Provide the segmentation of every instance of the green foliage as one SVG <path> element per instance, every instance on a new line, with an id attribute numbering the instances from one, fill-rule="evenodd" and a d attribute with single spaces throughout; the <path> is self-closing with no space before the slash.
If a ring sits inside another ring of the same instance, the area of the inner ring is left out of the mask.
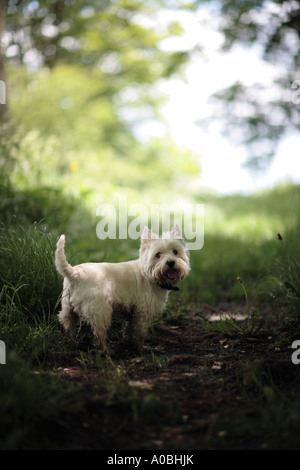
<path id="1" fill-rule="evenodd" d="M 139 192 L 153 187 L 155 191 L 180 179 L 180 184 L 200 173 L 197 158 L 191 151 L 179 148 L 171 140 L 163 123 L 164 137 L 150 141 L 142 142 L 138 138 L 140 126 L 151 126 L 154 122 L 161 121 L 158 109 L 164 98 L 157 90 L 156 84 L 179 72 L 189 57 L 186 52 L 166 52 L 160 46 L 160 41 L 165 38 L 181 34 L 182 30 L 177 22 L 169 22 L 163 27 L 156 16 L 158 7 L 164 6 L 164 2 L 146 4 L 135 0 L 111 2 L 83 2 L 63 3 L 59 1 L 23 2 L 8 2 L 6 19 L 7 41 L 7 78 L 10 110 L 17 146 L 13 157 L 7 151 L 4 164 L 9 164 L 10 184 L 26 190 L 42 186 L 59 188 L 63 187 L 85 199 L 97 193 L 108 195 L 120 189 Z"/>
<path id="2" fill-rule="evenodd" d="M 164 29 L 156 24 L 155 15 L 157 8 L 165 6 L 163 1 L 147 3 L 135 0 L 102 1 L 100 5 L 96 0 L 63 3 L 58 0 L 51 1 L 41 0 L 35 3 L 24 0 L 19 2 L 8 1 L 6 27 L 9 32 L 21 31 L 26 38 L 27 42 L 15 36 L 11 39 L 11 43 L 18 46 L 15 50 L 14 61 L 26 62 L 26 54 L 33 49 L 38 52 L 41 64 L 52 67 L 60 62 L 71 63 L 79 63 L 88 68 L 101 65 L 106 62 L 105 70 L 111 75 L 112 87 L 123 75 L 130 77 L 131 81 L 150 82 L 156 77 L 167 74 L 169 70 L 178 59 L 178 54 L 170 54 L 162 53 L 157 46 L 158 41 L 168 36 L 181 34 L 181 29 L 176 22 Z M 157 67 L 149 67 L 149 64 L 158 63 Z"/>
<path id="3" fill-rule="evenodd" d="M 9 226 L 13 226 L 23 222 L 26 226 L 29 223 L 38 223 L 44 220 L 44 227 L 47 226 L 56 233 L 63 230 L 66 226 L 70 226 L 75 209 L 78 209 L 78 202 L 70 195 L 64 194 L 62 190 L 48 187 L 36 188 L 29 190 L 19 191 L 4 189 L 0 190 L 1 200 L 0 204 L 1 222 Z"/>
<path id="4" fill-rule="evenodd" d="M 36 114 L 37 108 L 31 103 L 35 110 L 33 118 L 37 122 L 39 130 L 46 130 L 47 134 L 64 134 L 65 130 L 73 132 L 73 138 L 77 138 L 77 131 L 72 124 L 74 118 L 84 124 L 86 118 L 91 127 L 85 127 L 87 142 L 115 147 L 126 155 L 134 140 L 128 131 L 128 122 L 123 123 L 117 115 L 120 110 L 141 109 L 136 115 L 136 120 L 141 121 L 141 114 L 146 110 L 146 119 L 154 117 L 161 97 L 151 91 L 151 87 L 162 78 L 166 78 L 178 72 L 189 56 L 185 53 L 169 53 L 161 50 L 159 43 L 164 38 L 181 34 L 181 30 L 176 23 L 167 25 L 165 30 L 155 18 L 156 9 L 139 1 L 102 2 L 101 6 L 95 1 L 66 4 L 56 0 L 52 2 L 33 2 L 28 5 L 26 1 L 9 3 L 6 24 L 7 30 L 12 33 L 12 42 L 16 52 L 12 59 L 12 63 L 19 66 L 19 75 L 16 81 L 9 75 L 12 99 L 16 99 L 21 111 L 24 104 L 26 111 L 29 107 L 26 98 L 30 100 L 35 93 L 41 107 Z M 25 55 L 33 50 L 39 57 L 34 64 L 35 74 L 24 76 L 24 64 L 29 65 Z M 18 43 L 16 32 L 26 36 L 27 42 Z M 26 87 L 26 95 L 20 96 L 21 84 Z M 73 148 L 77 148 L 75 140 Z"/>
<path id="5" fill-rule="evenodd" d="M 11 180 L 11 174 L 15 165 L 18 153 L 18 149 L 19 141 L 18 137 L 15 135 L 13 125 L 9 122 L 4 122 L 0 127 L 0 191 L 6 190 L 9 188 Z"/>
<path id="6" fill-rule="evenodd" d="M 70 65 L 62 65 L 56 67 L 48 76 L 41 71 L 30 78 L 35 84 L 29 93 L 25 71 L 11 70 L 12 87 L 17 91 L 11 101 L 11 109 L 15 124 L 18 128 L 18 145 L 13 170 L 9 173 L 12 184 L 25 189 L 44 186 L 65 187 L 84 198 L 97 194 L 107 195 L 117 191 L 136 191 L 166 188 L 173 185 L 182 186 L 200 173 L 196 155 L 192 151 L 180 148 L 167 136 L 140 143 L 121 120 L 115 108 L 115 104 L 104 96 L 97 99 L 91 99 L 99 84 L 98 72 L 87 75 L 81 67 Z M 146 105 L 143 100 L 134 105 L 138 116 L 140 107 Z M 26 113 L 26 120 L 22 119 Z"/>

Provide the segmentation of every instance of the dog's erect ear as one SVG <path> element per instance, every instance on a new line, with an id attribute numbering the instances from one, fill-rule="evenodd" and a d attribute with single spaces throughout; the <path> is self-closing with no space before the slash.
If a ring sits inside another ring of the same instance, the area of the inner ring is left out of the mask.
<path id="1" fill-rule="evenodd" d="M 175 224 L 173 228 L 171 230 L 170 234 L 170 238 L 178 239 L 181 240 L 183 239 L 181 231 L 178 225 L 179 224 Z"/>
<path id="2" fill-rule="evenodd" d="M 147 227 L 145 226 L 142 233 L 141 238 L 141 244 L 145 244 L 149 242 L 154 239 L 156 239 L 160 238 Z"/>
<path id="3" fill-rule="evenodd" d="M 175 224 L 173 228 L 171 229 L 170 234 L 170 239 L 173 239 L 178 240 L 185 248 L 186 244 L 182 234 L 181 230 L 178 225 L 179 224 Z"/>
<path id="4" fill-rule="evenodd" d="M 178 225 L 176 223 L 169 232 L 165 232 L 162 234 L 162 238 L 165 239 L 175 239 L 183 242 L 183 237 L 180 229 Z"/>

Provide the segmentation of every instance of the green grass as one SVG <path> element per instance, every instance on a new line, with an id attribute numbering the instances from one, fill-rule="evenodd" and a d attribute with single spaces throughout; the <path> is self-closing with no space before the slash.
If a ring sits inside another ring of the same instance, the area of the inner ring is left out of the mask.
<path id="1" fill-rule="evenodd" d="M 10 352 L 7 359 L 7 365 L 0 368 L 1 395 L 0 408 L 1 423 L 0 432 L 0 450 L 20 449 L 18 450 L 54 448 L 58 445 L 53 438 L 53 433 L 57 433 L 62 423 L 60 423 L 62 409 L 66 413 L 71 409 L 77 409 L 78 400 L 75 396 L 75 390 L 78 398 L 79 391 L 73 384 L 67 384 L 63 381 L 37 371 L 33 372 L 24 361 L 19 358 L 15 353 Z M 49 432 L 45 432 L 46 426 Z"/>
<path id="2" fill-rule="evenodd" d="M 262 360 L 254 364 L 250 362 L 243 366 L 234 383 L 239 400 L 245 404 L 237 413 L 234 409 L 228 413 L 217 423 L 216 436 L 226 435 L 225 443 L 223 437 L 217 437 L 219 448 L 269 449 L 273 450 L 290 449 L 299 449 L 299 443 L 297 429 L 300 423 L 299 376 L 298 370 L 293 365 L 290 360 L 280 360 L 276 361 Z M 211 444 L 216 446 L 216 441 Z"/>
<path id="3" fill-rule="evenodd" d="M 101 410 L 103 419 L 109 419 L 113 410 L 118 410 L 134 422 L 152 423 L 154 415 L 158 413 L 171 422 L 180 422 L 183 418 L 173 402 L 162 403 L 151 390 L 139 390 L 129 384 L 131 377 L 138 373 L 135 362 L 114 361 L 110 356 L 102 357 L 94 349 L 89 334 L 85 335 L 84 328 L 79 332 L 77 347 L 65 337 L 57 320 L 63 280 L 54 267 L 54 252 L 58 234 L 65 232 L 67 239 L 67 257 L 73 263 L 88 261 L 123 261 L 138 256 L 139 241 L 127 240 L 99 241 L 96 236 L 96 219 L 86 206 L 76 212 L 76 203 L 69 207 L 67 218 L 64 210 L 59 210 L 62 199 L 58 198 L 58 209 L 55 217 L 55 200 L 43 192 L 40 211 L 27 211 L 23 218 L 19 207 L 27 207 L 24 193 L 10 197 L 2 207 L 3 223 L 0 227 L 0 339 L 5 342 L 7 350 L 7 365 L 0 368 L 1 399 L 0 403 L 1 433 L 1 449 L 54 448 L 59 440 L 54 438 L 53 434 L 64 435 L 72 421 L 85 420 L 85 414 L 91 406 Z M 221 198 L 206 196 L 200 201 L 206 203 L 205 240 L 203 250 L 191 251 L 191 274 L 182 282 L 179 293 L 172 293 L 165 314 L 157 321 L 169 324 L 185 317 L 186 313 L 205 304 L 217 307 L 226 303 L 237 304 L 249 315 L 244 325 L 234 319 L 221 320 L 202 326 L 207 332 L 238 340 L 242 349 L 245 341 L 264 341 L 270 333 L 278 348 L 289 345 L 291 334 L 299 332 L 300 318 L 300 252 L 299 239 L 300 187 L 285 187 L 257 196 L 246 197 L 238 196 Z M 294 442 L 293 434 L 299 423 L 299 404 L 294 387 L 285 390 L 283 372 L 266 365 L 263 369 L 256 369 L 247 364 L 244 375 L 233 378 L 232 386 L 236 386 L 244 397 L 246 406 L 236 415 L 230 409 L 218 426 L 219 431 L 230 428 L 230 437 L 226 442 L 228 447 L 240 433 L 247 433 L 255 439 L 257 416 L 261 415 L 259 434 L 266 434 L 265 445 L 270 446 L 279 441 L 280 432 L 285 446 Z M 141 357 L 143 372 L 149 375 L 169 370 L 169 359 L 164 353 L 151 350 Z M 93 374 L 93 388 L 89 389 L 61 377 L 61 371 L 69 366 L 80 370 L 82 374 Z M 273 326 L 267 325 L 260 319 L 260 309 L 266 305 L 275 311 L 281 306 L 283 328 L 278 329 L 277 317 Z M 37 224 L 36 215 L 50 216 Z M 283 417 L 289 422 L 289 431 L 284 431 Z M 68 447 L 68 443 L 62 440 L 62 447 Z M 23 198 L 22 205 L 13 203 Z M 155 324 L 150 334 L 156 335 Z M 243 284 L 237 281 L 238 276 L 243 279 Z M 221 437 L 217 445 L 222 446 Z"/>
<path id="4" fill-rule="evenodd" d="M 224 302 L 238 302 L 245 305 L 251 325 L 255 323 L 254 313 L 256 303 L 260 301 L 270 302 L 280 299 L 295 317 L 299 316 L 300 247 L 298 243 L 300 203 L 300 187 L 285 187 L 268 193 L 250 197 L 236 196 L 221 198 L 206 196 L 201 199 L 207 206 L 206 210 L 204 247 L 200 250 L 191 252 L 191 274 L 182 282 L 179 294 L 171 295 L 169 305 L 173 315 L 180 314 L 180 307 L 195 302 L 213 305 Z M 66 249 L 69 260 L 73 264 L 86 261 L 124 261 L 138 256 L 139 241 L 130 240 L 98 240 L 95 231 L 96 222 L 86 209 L 84 216 L 74 225 L 75 211 L 69 207 L 69 225 L 63 212 L 58 211 L 56 225 L 53 221 L 53 199 L 51 191 L 48 198 L 41 199 L 41 214 L 49 213 L 49 219 L 38 223 L 34 220 L 37 213 L 32 214 L 32 220 L 19 219 L 19 205 L 15 206 L 16 216 L 0 226 L 0 296 L 2 332 L 8 337 L 11 331 L 15 342 L 18 335 L 30 328 L 45 328 L 44 342 L 53 335 L 56 315 L 59 308 L 62 280 L 54 267 L 54 254 L 57 236 L 65 231 L 67 239 Z M 264 222 L 251 229 L 251 220 L 257 215 L 258 220 L 265 214 Z M 38 343 L 39 334 L 26 333 L 32 343 Z M 9 206 L 13 209 L 13 201 L 19 201 L 19 194 L 10 200 Z M 243 279 L 243 285 L 236 281 L 238 276 Z M 281 233 L 283 240 L 278 240 L 277 233 Z M 29 343 L 23 340 L 16 343 Z M 227 321 L 226 328 L 231 325 Z M 57 202 L 61 205 L 60 197 Z"/>
<path id="5" fill-rule="evenodd" d="M 61 290 L 61 280 L 54 267 L 54 259 L 55 241 L 52 236 L 44 231 L 37 225 L 25 229 L 21 226 L 14 228 L 7 229 L 4 226 L 0 227 L 0 240 L 1 244 L 0 253 L 0 289 L 2 293 L 3 304 L 8 306 L 12 304 L 19 308 L 26 315 L 27 319 L 35 320 L 39 318 L 43 318 L 47 319 L 51 313 L 53 313 L 57 305 L 59 294 Z"/>

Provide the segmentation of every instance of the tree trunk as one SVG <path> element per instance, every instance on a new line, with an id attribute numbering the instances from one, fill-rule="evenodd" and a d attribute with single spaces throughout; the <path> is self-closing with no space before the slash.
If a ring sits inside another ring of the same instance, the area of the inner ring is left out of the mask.
<path id="1" fill-rule="evenodd" d="M 8 117 L 7 94 L 7 90 L 5 76 L 5 57 L 3 48 L 2 43 L 2 39 L 5 29 L 5 21 L 7 0 L 0 0 L 0 122 L 2 122 Z"/>

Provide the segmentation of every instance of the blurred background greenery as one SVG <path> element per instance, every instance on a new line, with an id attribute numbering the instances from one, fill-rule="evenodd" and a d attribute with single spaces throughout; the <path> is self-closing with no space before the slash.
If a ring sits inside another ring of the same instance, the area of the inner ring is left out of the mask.
<path id="1" fill-rule="evenodd" d="M 1 368 L 0 448 L 45 448 L 41 423 L 57 420 L 66 404 L 77 411 L 77 395 L 62 381 L 49 387 L 46 376 L 32 374 L 31 369 L 54 370 L 69 363 L 84 364 L 80 348 L 74 350 L 63 335 L 57 320 L 63 281 L 54 267 L 54 251 L 58 234 L 65 233 L 67 237 L 67 256 L 72 264 L 88 261 L 124 261 L 138 256 L 138 240 L 98 240 L 96 210 L 100 203 L 116 203 L 121 194 L 130 203 L 205 204 L 204 248 L 191 251 L 191 273 L 174 296 L 170 296 L 166 316 L 188 314 L 197 320 L 206 308 L 211 312 L 245 310 L 245 296 L 237 277 L 242 277 L 251 308 L 259 306 L 259 314 L 271 313 L 277 322 L 280 312 L 293 321 L 291 331 L 299 332 L 300 296 L 299 236 L 300 188 L 298 180 L 250 194 L 236 194 L 238 176 L 231 171 L 233 159 L 232 147 L 221 146 L 212 158 L 213 181 L 226 181 L 230 195 L 219 194 L 203 184 L 203 139 L 211 126 L 224 134 L 233 147 L 242 145 L 247 157 L 245 162 L 254 180 L 269 169 L 281 141 L 289 135 L 299 137 L 300 105 L 292 99 L 292 83 L 300 77 L 300 2 L 293 0 L 223 1 L 176 0 L 0 0 L 0 80 L 5 84 L 6 104 L 3 99 L 3 86 L 0 107 L 0 339 L 5 341 L 10 368 Z M 212 43 L 217 46 L 222 66 L 216 65 L 207 76 L 205 65 L 214 59 Z M 221 85 L 229 70 L 233 82 L 215 92 L 210 102 L 211 82 Z M 299 174 L 299 158 L 296 148 L 294 160 L 287 159 L 291 176 Z M 178 122 L 175 131 L 164 110 L 170 95 L 176 104 L 168 114 Z M 300 420 L 297 400 L 291 414 L 294 425 Z M 210 112 L 198 100 L 197 89 L 211 105 Z M 237 78 L 243 66 L 246 78 L 251 75 L 252 81 L 243 83 Z M 191 129 L 196 119 L 196 146 L 190 142 Z M 253 54 L 265 67 L 253 70 Z M 197 73 L 191 86 L 191 64 L 196 64 Z M 240 61 L 231 61 L 229 53 L 237 50 Z M 189 90 L 189 99 L 179 95 L 183 89 L 179 83 Z M 111 369 L 111 361 L 103 361 L 103 368 Z M 271 336 L 279 341 L 276 325 Z M 283 435 L 281 426 L 278 434 L 280 443 Z M 269 334 L 258 328 L 255 334 Z M 283 332 L 281 342 L 288 344 Z"/>
<path id="2" fill-rule="evenodd" d="M 199 172 L 199 164 L 192 150 L 178 148 L 167 133 L 161 139 L 155 137 L 145 144 L 138 139 L 134 132 L 135 124 L 159 119 L 159 106 L 164 98 L 156 87 L 160 81 L 180 72 L 182 66 L 188 59 L 188 52 L 165 53 L 158 45 L 163 38 L 181 34 L 182 29 L 178 21 L 167 25 L 148 26 L 157 10 L 164 6 L 158 2 L 80 2 L 25 1 L 21 2 L 9 2 L 6 11 L 6 29 L 3 35 L 6 46 L 6 63 L 5 76 L 8 108 L 5 113 L 9 121 L 2 125 L 2 150 L 1 157 L 2 180 L 8 170 L 10 183 L 16 187 L 24 189 L 47 186 L 66 190 L 85 200 L 97 194 L 102 198 L 108 196 L 117 191 L 138 197 L 147 192 L 172 186 L 176 180 L 180 180 L 180 187 Z"/>
<path id="3" fill-rule="evenodd" d="M 171 133 L 162 110 L 167 98 L 163 91 L 173 79 L 184 80 L 189 62 L 197 60 L 200 66 L 208 60 L 209 40 L 208 30 L 217 30 L 221 38 L 219 49 L 225 55 L 238 45 L 242 45 L 245 57 L 254 50 L 261 61 L 277 65 L 271 83 L 258 74 L 256 83 L 249 86 L 234 80 L 236 70 L 232 70 L 233 84 L 214 94 L 213 114 L 200 121 L 211 124 L 217 120 L 231 140 L 237 144 L 243 143 L 248 155 L 247 166 L 265 169 L 276 153 L 276 147 L 285 134 L 299 131 L 299 107 L 291 102 L 291 84 L 297 77 L 299 62 L 298 2 L 173 1 L 168 0 L 134 1 L 108 1 L 2 0 L 0 4 L 2 49 L 0 60 L 0 77 L 6 84 L 6 104 L 0 106 L 1 118 L 1 184 L 24 190 L 45 187 L 62 189 L 94 204 L 120 191 L 130 197 L 171 197 L 177 192 L 182 198 L 201 193 L 201 147 L 181 146 Z M 194 40 L 189 43 L 184 39 L 190 23 L 183 21 L 187 14 L 197 19 L 198 28 L 193 29 Z M 148 138 L 144 140 L 139 132 L 141 126 L 150 128 Z M 227 154 L 218 157 L 229 162 L 233 157 Z M 188 125 L 183 122 L 181 127 L 188 133 Z M 157 124 L 160 132 L 150 131 Z M 234 178 L 228 173 L 223 178 Z"/>
<path id="4" fill-rule="evenodd" d="M 248 156 L 246 163 L 252 170 L 265 170 L 276 154 L 276 147 L 287 132 L 298 133 L 300 108 L 291 100 L 291 80 L 296 79 L 299 68 L 299 34 L 297 21 L 300 17 L 298 2 L 258 2 L 154 0 L 143 2 L 136 0 L 110 0 L 84 2 L 80 0 L 0 0 L 0 30 L 2 41 L 0 60 L 0 78 L 6 83 L 6 103 L 1 105 L 0 149 L 0 216 L 5 229 L 21 225 L 29 234 L 38 229 L 53 236 L 52 245 L 60 233 L 66 232 L 75 255 L 81 252 L 80 259 L 121 261 L 137 255 L 136 241 L 124 240 L 98 241 L 96 233 L 96 209 L 102 202 L 117 203 L 120 195 L 127 197 L 129 203 L 205 203 L 205 240 L 203 249 L 190 255 L 195 279 L 187 280 L 187 292 L 198 294 L 198 281 L 207 285 L 201 298 L 215 300 L 243 294 L 235 285 L 236 275 L 246 275 L 255 281 L 262 276 L 262 269 L 276 258 L 276 232 L 291 237 L 291 244 L 297 253 L 297 235 L 299 227 L 299 186 L 287 184 L 249 196 L 234 193 L 236 176 L 230 172 L 230 162 L 236 157 L 225 151 L 215 156 L 215 176 L 232 183 L 232 194 L 223 196 L 202 185 L 202 164 L 200 147 L 180 145 L 163 111 L 167 98 L 166 89 L 177 81 L 185 82 L 190 63 L 197 61 L 200 68 L 208 61 L 210 31 L 217 32 L 219 53 L 228 59 L 228 51 L 242 45 L 245 58 L 254 51 L 260 61 L 274 65 L 272 80 L 257 73 L 258 86 L 236 83 L 214 94 L 213 101 L 214 116 L 207 114 L 204 120 L 211 125 L 217 121 L 232 142 L 243 144 Z M 176 118 L 184 132 L 189 135 L 189 123 L 186 112 L 177 108 Z M 8 282 L 7 275 L 3 273 L 3 285 Z"/>
<path id="5" fill-rule="evenodd" d="M 126 259 L 128 253 L 137 253 L 126 243 L 113 241 L 102 248 L 96 234 L 96 210 L 101 202 L 116 202 L 119 195 L 126 196 L 129 202 L 162 203 L 205 203 L 205 244 L 201 253 L 193 253 L 192 260 L 196 270 L 204 271 L 201 260 L 217 259 L 216 250 L 210 251 L 209 245 L 216 236 L 249 245 L 243 253 L 257 250 L 257 246 L 274 242 L 277 232 L 296 234 L 299 227 L 299 186 L 287 185 L 260 194 L 219 196 L 201 184 L 201 153 L 193 146 L 180 145 L 172 133 L 163 110 L 167 97 L 163 91 L 176 80 L 184 82 L 190 62 L 197 60 L 201 67 L 207 60 L 209 30 L 215 30 L 219 38 L 219 51 L 225 58 L 229 50 L 242 45 L 245 57 L 254 50 L 260 61 L 277 66 L 271 83 L 258 74 L 259 86 L 236 83 L 214 94 L 213 101 L 215 114 L 204 119 L 211 125 L 217 120 L 232 142 L 243 143 L 248 155 L 247 163 L 252 169 L 265 170 L 276 153 L 276 147 L 287 132 L 298 133 L 300 108 L 291 100 L 291 81 L 296 79 L 299 68 L 299 2 L 258 2 L 154 0 L 143 2 L 136 0 L 110 0 L 84 2 L 80 0 L 0 0 L 0 30 L 2 45 L 0 59 L 0 78 L 6 85 L 6 103 L 1 103 L 0 152 L 0 215 L 5 228 L 16 225 L 41 227 L 55 237 L 64 230 L 73 239 L 74 252 L 81 251 L 82 255 L 100 261 L 108 249 L 116 261 Z M 197 19 L 193 42 L 188 42 L 186 17 Z M 249 256 L 239 257 L 240 263 L 230 273 L 231 279 L 249 265 Z M 234 157 L 225 151 L 216 157 L 215 175 L 220 178 L 218 161 L 230 162 Z M 220 176 L 235 188 L 234 176 L 229 170 Z M 236 254 L 231 247 L 223 257 L 230 266 Z M 189 124 L 182 113 L 181 129 L 188 134 Z M 177 121 L 181 116 L 181 108 L 176 109 Z M 248 270 L 257 278 L 255 266 Z M 146 137 L 140 129 L 148 129 Z M 216 281 L 210 290 L 216 290 Z"/>

